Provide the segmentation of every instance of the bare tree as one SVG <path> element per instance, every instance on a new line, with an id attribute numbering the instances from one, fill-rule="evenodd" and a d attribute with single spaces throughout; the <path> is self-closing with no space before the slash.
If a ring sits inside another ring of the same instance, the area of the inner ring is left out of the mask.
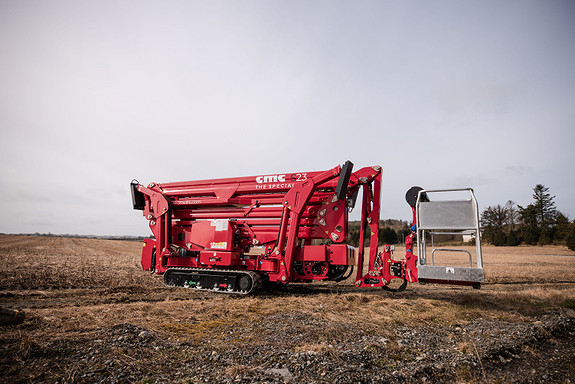
<path id="1" fill-rule="evenodd" d="M 519 221 L 519 213 L 515 202 L 511 200 L 508 200 L 505 205 L 506 215 L 507 213 L 506 222 L 508 230 L 508 234 L 515 230 L 517 225 Z"/>

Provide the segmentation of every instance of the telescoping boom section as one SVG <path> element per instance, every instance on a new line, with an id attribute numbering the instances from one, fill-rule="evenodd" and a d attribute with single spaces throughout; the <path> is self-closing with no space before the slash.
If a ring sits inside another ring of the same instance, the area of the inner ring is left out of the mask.
<path id="1" fill-rule="evenodd" d="M 391 246 L 385 245 L 380 253 L 378 246 L 379 219 L 382 171 L 380 166 L 366 167 L 353 172 L 353 163 L 349 162 L 325 171 L 283 173 L 245 177 L 169 183 L 151 183 L 146 187 L 135 181 L 131 183 L 133 208 L 143 211 L 154 237 L 143 242 L 142 268 L 163 276 L 165 285 L 221 292 L 248 294 L 259 288 L 263 282 L 287 283 L 320 280 L 342 281 L 349 278 L 357 265 L 355 286 L 386 287 L 394 279 L 401 279 L 404 283 L 418 281 L 417 268 L 418 260 L 409 248 L 405 260 L 396 261 L 391 258 Z M 361 199 L 360 247 L 357 251 L 348 244 L 348 213 L 354 206 L 357 199 Z M 369 237 L 367 274 L 363 273 L 365 245 Z"/>

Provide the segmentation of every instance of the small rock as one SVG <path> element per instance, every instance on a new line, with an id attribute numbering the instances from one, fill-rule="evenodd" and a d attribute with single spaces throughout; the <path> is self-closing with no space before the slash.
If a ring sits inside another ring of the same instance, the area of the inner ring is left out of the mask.
<path id="1" fill-rule="evenodd" d="M 271 368 L 264 371 L 268 374 L 276 374 L 281 376 L 286 380 L 290 380 L 293 378 L 293 374 L 290 372 L 288 368 Z"/>
<path id="2" fill-rule="evenodd" d="M 143 339 L 147 339 L 151 337 L 150 333 L 146 331 L 143 331 L 138 334 L 138 337 Z"/>

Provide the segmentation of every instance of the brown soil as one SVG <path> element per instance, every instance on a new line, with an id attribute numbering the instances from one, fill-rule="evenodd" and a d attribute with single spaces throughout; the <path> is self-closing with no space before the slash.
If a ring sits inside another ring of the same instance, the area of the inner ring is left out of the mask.
<path id="1" fill-rule="evenodd" d="M 249 297 L 228 296 L 163 287 L 160 278 L 142 271 L 139 266 L 140 242 L 46 237 L 0 236 L 0 307 L 25 310 L 26 318 L 22 324 L 0 328 L 0 383 L 94 383 L 198 383 L 303 382 L 307 383 L 446 382 L 508 382 L 527 383 L 554 382 L 575 383 L 575 253 L 560 247 L 484 247 L 487 284 L 480 290 L 458 287 L 411 284 L 405 292 L 396 294 L 381 290 L 359 289 L 348 283 L 294 284 L 280 290 L 263 290 Z"/>

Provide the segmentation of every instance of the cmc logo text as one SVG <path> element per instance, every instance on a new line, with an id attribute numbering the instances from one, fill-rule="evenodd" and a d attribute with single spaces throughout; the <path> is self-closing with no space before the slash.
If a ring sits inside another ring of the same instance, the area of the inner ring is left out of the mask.
<path id="1" fill-rule="evenodd" d="M 256 182 L 260 184 L 264 183 L 281 182 L 285 182 L 285 179 L 286 175 L 272 175 L 268 176 L 260 176 L 256 177 Z"/>

